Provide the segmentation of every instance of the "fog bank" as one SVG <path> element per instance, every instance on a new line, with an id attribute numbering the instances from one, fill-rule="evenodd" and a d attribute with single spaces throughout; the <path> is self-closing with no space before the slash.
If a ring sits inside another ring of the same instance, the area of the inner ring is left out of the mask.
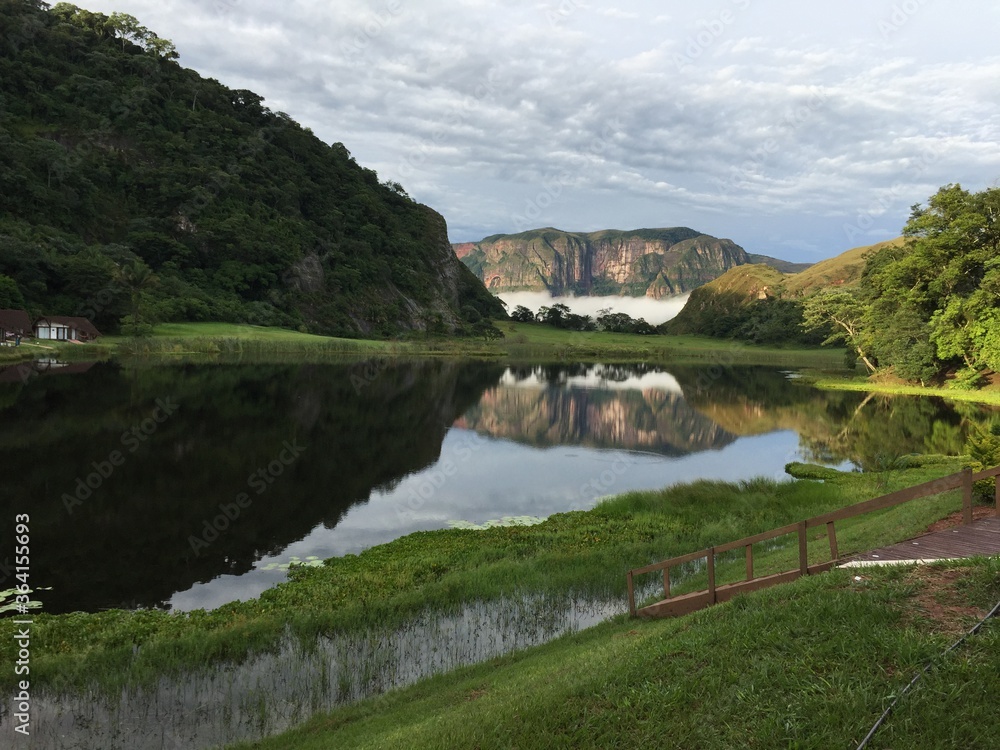
<path id="1" fill-rule="evenodd" d="M 581 297 L 552 297 L 546 292 L 509 292 L 496 295 L 508 305 L 508 313 L 512 312 L 517 305 L 522 305 L 537 313 L 540 307 L 553 305 L 558 303 L 565 304 L 574 314 L 587 315 L 596 318 L 599 310 L 610 307 L 613 312 L 625 313 L 634 318 L 643 318 L 652 325 L 658 325 L 676 316 L 687 301 L 689 294 L 680 295 L 656 300 L 644 297 L 607 296 Z"/>

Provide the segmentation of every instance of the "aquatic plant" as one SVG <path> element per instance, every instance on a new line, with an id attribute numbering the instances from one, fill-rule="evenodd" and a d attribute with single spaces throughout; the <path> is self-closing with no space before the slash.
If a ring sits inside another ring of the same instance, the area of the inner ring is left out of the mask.
<path id="1" fill-rule="evenodd" d="M 448 526 L 455 529 L 474 530 L 484 530 L 492 528 L 497 528 L 517 526 L 531 526 L 541 524 L 547 519 L 540 517 L 523 515 L 521 516 L 504 516 L 499 519 L 488 520 L 482 524 L 477 524 L 462 520 L 452 520 L 448 521 Z"/>

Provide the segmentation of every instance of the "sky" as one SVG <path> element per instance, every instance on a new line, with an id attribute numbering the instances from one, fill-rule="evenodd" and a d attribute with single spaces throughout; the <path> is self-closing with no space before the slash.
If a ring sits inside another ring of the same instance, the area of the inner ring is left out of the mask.
<path id="1" fill-rule="evenodd" d="M 836 3 L 796 3 L 774 0 L 615 0 L 370 0 L 86 0 L 82 6 L 94 11 L 131 13 L 150 29 L 176 43 L 181 63 L 231 87 L 250 89 L 265 97 L 266 107 L 287 113 L 328 143 L 342 142 L 360 163 L 445 215 L 453 243 L 550 225 L 568 231 L 683 226 L 733 240 L 749 251 L 807 263 L 899 235 L 913 204 L 924 203 L 940 186 L 954 182 L 974 191 L 997 185 L 1000 175 L 1000 56 L 996 42 L 1000 5 L 989 0 L 842 0 Z"/>

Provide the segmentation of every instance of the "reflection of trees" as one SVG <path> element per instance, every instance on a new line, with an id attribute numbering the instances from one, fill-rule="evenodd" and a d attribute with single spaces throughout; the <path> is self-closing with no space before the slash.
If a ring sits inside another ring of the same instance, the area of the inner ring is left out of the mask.
<path id="1" fill-rule="evenodd" d="M 446 429 L 500 377 L 501 367 L 433 362 L 370 370 L 360 366 L 180 366 L 121 370 L 106 364 L 78 377 L 33 379 L 0 421 L 0 460 L 6 468 L 0 516 L 31 512 L 34 580 L 55 587 L 45 599 L 47 611 L 118 606 L 125 602 L 153 607 L 196 582 L 247 571 L 263 555 L 277 553 L 320 523 L 334 527 L 352 505 L 366 500 L 374 487 L 388 485 L 437 461 Z M 241 492 L 251 494 L 252 505 L 200 555 L 195 555 L 188 541 Z M 61 498 L 118 449 L 127 460 L 70 516 Z M 180 406 L 133 454 L 122 444 L 122 433 L 151 415 L 157 398 L 169 398 Z M 248 484 L 248 476 L 278 458 L 285 440 L 306 446 L 305 452 L 259 495 Z"/>
<path id="2" fill-rule="evenodd" d="M 764 367 L 721 368 L 708 388 L 698 388 L 697 384 L 705 382 L 702 368 L 676 368 L 672 370 L 693 405 L 737 435 L 756 434 L 779 429 L 791 429 L 799 433 L 803 452 L 808 460 L 830 462 L 850 460 L 862 465 L 873 465 L 887 457 L 916 453 L 961 454 L 969 423 L 988 419 L 996 410 L 969 404 L 951 404 L 939 398 L 895 396 L 819 390 L 790 383 L 780 372 Z"/>

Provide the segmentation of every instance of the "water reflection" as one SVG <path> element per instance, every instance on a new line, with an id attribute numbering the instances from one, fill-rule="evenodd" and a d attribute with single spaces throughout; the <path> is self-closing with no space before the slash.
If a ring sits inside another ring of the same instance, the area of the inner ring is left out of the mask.
<path id="1" fill-rule="evenodd" d="M 88 365 L 72 377 L 20 377 L 16 367 L 0 372 L 0 461 L 6 470 L 0 516 L 31 513 L 34 580 L 54 588 L 43 599 L 47 611 L 96 610 L 113 607 L 215 607 L 227 601 L 255 596 L 284 578 L 282 571 L 263 569 L 296 557 L 326 557 L 354 552 L 416 530 L 446 527 L 459 520 L 480 524 L 503 516 L 538 516 L 591 507 L 603 495 L 703 478 L 738 479 L 759 475 L 781 477 L 785 462 L 802 459 L 875 466 L 889 454 L 961 452 L 967 426 L 996 411 L 934 399 L 823 392 L 793 383 L 783 372 L 761 367 L 724 368 L 582 365 L 524 367 L 435 361 L 346 365 L 195 365 L 123 368 L 113 364 Z"/>

